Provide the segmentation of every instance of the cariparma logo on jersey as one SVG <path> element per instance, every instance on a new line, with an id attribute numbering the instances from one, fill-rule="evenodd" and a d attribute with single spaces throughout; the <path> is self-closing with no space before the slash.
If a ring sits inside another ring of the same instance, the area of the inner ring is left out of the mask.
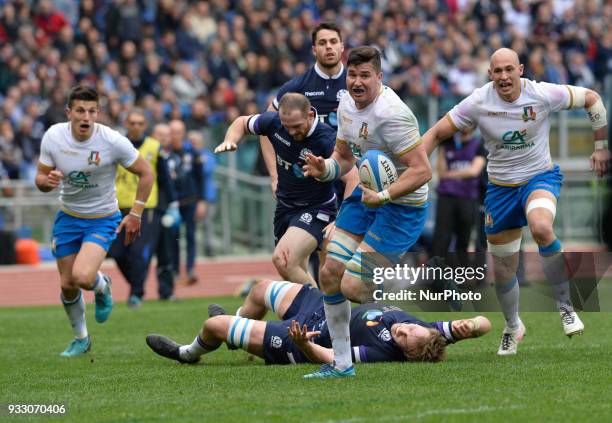
<path id="1" fill-rule="evenodd" d="M 536 113 L 532 106 L 527 106 L 523 108 L 524 112 L 522 118 L 524 122 L 531 120 L 535 121 L 536 119 Z"/>
<path id="2" fill-rule="evenodd" d="M 68 179 L 67 183 L 73 186 L 81 188 L 94 188 L 98 186 L 98 184 L 94 184 L 90 183 L 89 178 L 91 176 L 91 172 L 87 171 L 73 171 L 68 174 Z"/>
<path id="3" fill-rule="evenodd" d="M 528 143 L 526 140 L 527 132 L 526 128 L 520 131 L 516 130 L 511 130 L 504 133 L 502 137 L 503 144 L 497 148 L 513 151 L 532 147 L 535 145 L 533 141 Z"/>
<path id="4" fill-rule="evenodd" d="M 367 140 L 368 136 L 368 126 L 367 122 L 363 122 L 361 127 L 359 131 L 359 138 L 361 138 L 365 140 Z"/>
<path id="5" fill-rule="evenodd" d="M 91 165 L 93 164 L 94 165 L 98 166 L 100 162 L 101 158 L 100 157 L 100 153 L 97 151 L 90 151 L 90 155 L 88 159 L 88 164 Z"/>

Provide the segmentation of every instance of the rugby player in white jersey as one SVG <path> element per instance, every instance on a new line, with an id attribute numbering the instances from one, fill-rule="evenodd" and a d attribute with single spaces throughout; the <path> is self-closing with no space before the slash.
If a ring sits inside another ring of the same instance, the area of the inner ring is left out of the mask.
<path id="1" fill-rule="evenodd" d="M 552 286 L 565 334 L 569 336 L 583 333 L 584 327 L 570 301 L 568 276 L 565 271 L 562 247 L 553 230 L 553 223 L 563 178 L 557 165 L 552 162 L 549 149 L 550 114 L 564 109 L 585 108 L 591 123 L 595 141 L 595 150 L 590 159 L 592 169 L 601 177 L 608 171 L 610 159 L 608 147 L 606 111 L 598 94 L 592 90 L 575 86 L 541 83 L 521 78 L 523 67 L 513 49 L 501 48 L 491 56 L 489 75 L 492 81 L 475 91 L 455 107 L 422 137 L 429 155 L 442 140 L 450 138 L 455 132 L 476 125 L 480 128 L 488 153 L 488 171 L 489 181 L 485 202 L 485 230 L 487 234 L 489 251 L 494 258 L 497 296 L 506 320 L 498 355 L 516 354 L 518 342 L 525 336 L 525 327 L 518 316 L 519 290 L 516 275 L 523 226 L 527 225 L 539 249 L 545 273 Z"/>
<path id="2" fill-rule="evenodd" d="M 324 303 L 334 354 L 334 364 L 324 366 L 317 372 L 304 376 L 310 378 L 346 377 L 355 375 L 351 360 L 349 321 L 351 311 L 349 300 L 361 303 L 372 300 L 372 284 L 366 280 L 372 269 L 371 261 L 374 252 L 386 256 L 404 253 L 416 242 L 424 225 L 427 208 L 427 182 L 431 177 L 431 168 L 419 132 L 417 120 L 406 104 L 389 88 L 382 84 L 380 53 L 375 48 L 364 46 L 352 49 L 348 58 L 347 88 L 350 95 L 342 96 L 338 109 L 338 130 L 335 150 L 329 159 L 307 155 L 304 173 L 323 181 L 334 180 L 350 171 L 362 155 L 372 149 L 382 150 L 390 156 L 400 177 L 387 189 L 377 193 L 363 186 L 358 187 L 343 203 L 336 221 L 336 228 L 327 249 L 328 254 L 320 275 L 321 290 L 324 294 Z"/>
<path id="3" fill-rule="evenodd" d="M 76 86 L 70 92 L 66 111 L 69 122 L 52 125 L 43 136 L 37 174 L 35 182 L 40 191 L 47 192 L 59 187 L 61 207 L 54 221 L 52 248 L 60 275 L 61 285 L 61 299 L 74 333 L 74 338 L 60 356 L 69 357 L 85 354 L 91 347 L 91 340 L 87 330 L 85 315 L 85 305 L 81 289 L 95 291 L 95 318 L 100 324 L 107 320 L 112 310 L 110 278 L 99 271 L 108 249 L 119 232 L 126 229 L 126 243 L 130 243 L 140 235 L 140 224 L 141 214 L 152 187 L 154 177 L 151 169 L 129 140 L 114 130 L 96 122 L 98 111 L 98 93 L 90 87 Z M 115 173 L 119 164 L 138 176 L 139 181 L 134 204 L 129 214 L 122 219 L 118 207 L 115 190 Z"/>

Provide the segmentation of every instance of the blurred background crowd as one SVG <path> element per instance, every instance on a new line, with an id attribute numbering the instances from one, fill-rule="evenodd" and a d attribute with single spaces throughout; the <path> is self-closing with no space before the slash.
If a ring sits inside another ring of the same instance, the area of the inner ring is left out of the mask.
<path id="1" fill-rule="evenodd" d="M 85 82 L 95 86 L 103 96 L 100 121 L 121 131 L 128 111 L 139 105 L 146 111 L 149 126 L 172 119 L 183 119 L 187 130 L 201 132 L 207 148 L 219 142 L 226 124 L 241 114 L 251 114 L 263 110 L 278 87 L 313 63 L 310 32 L 319 20 L 335 21 L 341 26 L 346 49 L 363 44 L 377 45 L 383 53 L 385 82 L 404 98 L 413 100 L 432 96 L 447 97 L 450 105 L 486 82 L 489 53 L 503 45 L 515 48 L 526 67 L 525 77 L 543 81 L 574 84 L 595 89 L 609 98 L 612 90 L 612 33 L 608 27 L 612 19 L 611 0 L 368 0 L 209 0 L 54 0 L 0 0 L 0 175 L 13 179 L 33 179 L 42 134 L 50 125 L 65 120 L 65 93 L 76 83 Z M 256 165 L 256 157 L 240 167 L 250 172 Z"/>

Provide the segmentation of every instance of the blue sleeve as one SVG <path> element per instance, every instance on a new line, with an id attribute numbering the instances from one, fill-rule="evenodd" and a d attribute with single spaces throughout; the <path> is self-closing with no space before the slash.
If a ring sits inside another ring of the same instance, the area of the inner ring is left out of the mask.
<path id="1" fill-rule="evenodd" d="M 175 187 L 174 182 L 170 176 L 170 173 L 168 169 L 167 159 L 168 157 L 160 146 L 157 163 L 157 181 L 159 190 L 164 192 L 165 197 L 169 203 L 177 201 L 177 195 Z"/>
<path id="2" fill-rule="evenodd" d="M 294 78 L 288 81 L 282 85 L 274 99 L 272 104 L 275 110 L 278 110 L 279 106 L 279 102 L 283 95 L 289 92 L 300 92 L 302 77 L 297 77 L 299 78 Z"/>
<path id="3" fill-rule="evenodd" d="M 271 130 L 273 126 L 272 124 L 275 119 L 279 114 L 276 112 L 266 112 L 261 114 L 251 116 L 247 121 L 247 128 L 248 132 L 258 135 L 267 135 Z"/>

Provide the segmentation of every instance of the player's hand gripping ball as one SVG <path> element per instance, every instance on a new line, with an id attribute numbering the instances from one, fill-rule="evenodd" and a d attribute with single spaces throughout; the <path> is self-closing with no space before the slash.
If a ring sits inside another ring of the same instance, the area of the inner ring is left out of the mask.
<path id="1" fill-rule="evenodd" d="M 388 188 L 394 182 L 398 179 L 397 171 L 391 159 L 383 152 L 379 150 L 368 150 L 362 157 L 359 163 L 358 171 L 360 181 L 363 185 L 376 192 L 380 192 Z"/>

